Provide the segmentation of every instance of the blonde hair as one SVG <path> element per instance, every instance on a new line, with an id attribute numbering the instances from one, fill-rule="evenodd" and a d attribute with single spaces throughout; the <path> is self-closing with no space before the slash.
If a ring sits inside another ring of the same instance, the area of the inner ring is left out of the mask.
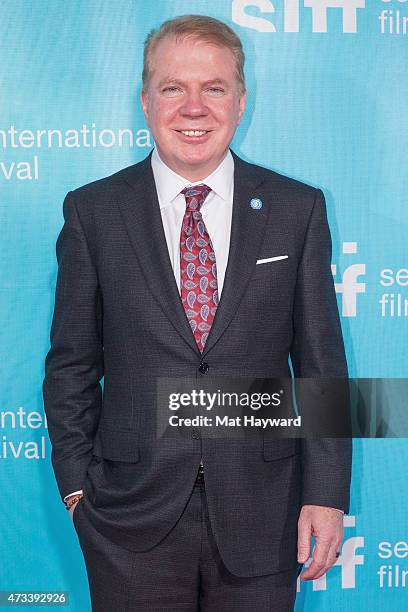
<path id="1" fill-rule="evenodd" d="M 173 36 L 178 40 L 191 37 L 230 49 L 234 57 L 236 78 L 238 83 L 241 95 L 245 90 L 244 63 L 245 59 L 242 44 L 237 34 L 226 24 L 212 17 L 200 15 L 184 15 L 163 22 L 160 28 L 152 30 L 148 35 L 144 44 L 144 56 L 142 78 L 143 88 L 146 92 L 148 88 L 152 72 L 151 61 L 152 63 L 152 56 L 159 42 L 165 38 Z"/>

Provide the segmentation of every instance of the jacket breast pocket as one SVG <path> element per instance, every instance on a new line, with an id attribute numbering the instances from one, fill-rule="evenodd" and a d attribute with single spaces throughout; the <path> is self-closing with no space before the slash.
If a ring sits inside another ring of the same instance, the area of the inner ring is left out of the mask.
<path id="1" fill-rule="evenodd" d="M 133 431 L 123 430 L 100 427 L 98 430 L 94 440 L 93 453 L 96 457 L 100 457 L 112 461 L 136 463 L 140 460 L 138 432 Z"/>
<path id="2" fill-rule="evenodd" d="M 271 261 L 266 261 L 262 263 L 257 263 L 253 272 L 251 276 L 250 282 L 257 280 L 262 280 L 267 281 L 271 279 L 278 279 L 283 278 L 287 275 L 290 268 L 291 262 L 288 257 L 280 259 L 276 258 Z"/>
<path id="3" fill-rule="evenodd" d="M 300 453 L 299 442 L 296 438 L 285 438 L 279 439 L 269 438 L 264 435 L 263 440 L 263 457 L 265 461 L 274 461 L 276 460 L 290 457 Z"/>

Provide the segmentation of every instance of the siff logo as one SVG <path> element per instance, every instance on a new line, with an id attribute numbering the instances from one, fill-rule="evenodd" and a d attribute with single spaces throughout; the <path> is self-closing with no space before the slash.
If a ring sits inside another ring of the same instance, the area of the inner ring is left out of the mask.
<path id="1" fill-rule="evenodd" d="M 365 264 L 352 264 L 344 270 L 341 283 L 335 283 L 335 287 L 336 293 L 342 294 L 342 316 L 347 317 L 356 317 L 357 310 L 356 305 L 358 293 L 365 293 L 366 289 L 366 284 L 363 282 L 357 282 L 358 277 L 365 274 L 366 270 Z M 343 254 L 357 254 L 357 242 L 344 242 L 342 250 Z M 331 268 L 333 276 L 335 277 L 337 273 L 337 265 L 332 263 Z"/>
<path id="2" fill-rule="evenodd" d="M 283 9 L 284 23 L 283 28 L 284 32 L 299 32 L 300 22 L 300 5 L 302 1 L 305 8 L 311 9 L 312 17 L 312 32 L 327 32 L 327 17 L 328 9 L 340 9 L 342 12 L 342 25 L 344 33 L 357 33 L 357 9 L 365 9 L 365 0 L 280 0 L 283 4 Z M 239 25 L 256 30 L 260 32 L 277 32 L 275 26 L 270 20 L 265 18 L 248 14 L 245 9 L 252 8 L 256 8 L 262 13 L 275 13 L 275 4 L 270 0 L 232 0 L 232 21 Z"/>
<path id="3" fill-rule="evenodd" d="M 356 566 L 364 564 L 364 554 L 357 554 L 357 549 L 364 548 L 364 537 L 360 536 L 353 536 L 344 540 L 342 546 L 340 555 L 335 564 L 341 567 L 341 589 L 354 589 L 356 586 Z M 327 588 L 327 576 L 325 573 L 323 576 L 313 581 L 313 591 L 325 591 Z M 355 516 L 347 515 L 343 518 L 345 528 L 355 527 Z M 297 590 L 300 591 L 301 582 L 299 577 Z M 311 559 L 305 565 L 310 565 Z"/>

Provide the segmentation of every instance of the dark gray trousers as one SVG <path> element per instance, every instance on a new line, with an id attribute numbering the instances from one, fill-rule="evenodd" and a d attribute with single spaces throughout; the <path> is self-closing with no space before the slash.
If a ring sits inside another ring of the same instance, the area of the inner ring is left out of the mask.
<path id="1" fill-rule="evenodd" d="M 93 612 L 149 612 L 153 611 L 226 612 L 292 612 L 296 594 L 297 570 L 250 578 L 237 577 L 229 572 L 223 563 L 212 533 L 207 509 L 204 480 L 198 477 L 184 511 L 177 523 L 161 543 L 149 551 L 141 553 L 128 550 L 113 543 L 98 532 L 88 520 L 83 510 L 83 502 L 79 502 L 74 512 L 74 521 L 86 566 Z"/>

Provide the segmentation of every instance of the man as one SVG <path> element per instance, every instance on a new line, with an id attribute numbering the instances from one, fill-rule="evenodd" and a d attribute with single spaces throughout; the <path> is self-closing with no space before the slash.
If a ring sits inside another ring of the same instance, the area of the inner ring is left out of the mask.
<path id="1" fill-rule="evenodd" d="M 293 610 L 298 570 L 309 557 L 312 533 L 317 538 L 310 567 L 301 575 L 306 581 L 323 575 L 337 558 L 342 538 L 342 513 L 349 511 L 350 441 L 346 439 L 301 440 L 289 439 L 215 440 L 201 436 L 199 428 L 176 440 L 156 436 L 156 381 L 161 377 L 191 377 L 200 380 L 213 376 L 290 377 L 289 356 L 296 377 L 346 377 L 347 369 L 330 266 L 331 244 L 322 191 L 242 160 L 228 148 L 245 108 L 244 57 L 239 39 L 227 25 L 206 16 L 185 16 L 166 22 L 146 40 L 141 103 L 157 147 L 144 161 L 69 193 L 64 202 L 65 223 L 57 242 L 59 268 L 50 350 L 46 359 L 44 398 L 53 450 L 52 460 L 61 496 L 68 501 L 87 566 L 93 610 L 233 610 Z M 104 376 L 103 398 L 99 380 Z"/>

